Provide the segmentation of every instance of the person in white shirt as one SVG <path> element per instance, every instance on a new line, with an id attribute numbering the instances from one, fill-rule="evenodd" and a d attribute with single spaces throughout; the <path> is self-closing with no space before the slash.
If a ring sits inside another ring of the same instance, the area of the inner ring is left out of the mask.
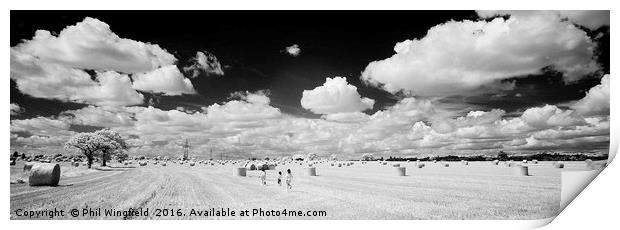
<path id="1" fill-rule="evenodd" d="M 287 173 L 285 177 L 286 189 L 287 192 L 291 190 L 292 188 L 292 177 L 293 177 L 290 169 L 287 169 Z"/>
<path id="2" fill-rule="evenodd" d="M 264 186 L 266 186 L 266 173 L 264 169 L 261 169 L 261 173 L 259 177 L 260 177 L 261 183 Z"/>

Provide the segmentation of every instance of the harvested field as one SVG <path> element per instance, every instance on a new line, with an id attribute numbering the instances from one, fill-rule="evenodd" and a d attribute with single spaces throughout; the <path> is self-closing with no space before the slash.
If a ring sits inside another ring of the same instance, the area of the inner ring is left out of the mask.
<path id="1" fill-rule="evenodd" d="M 162 208 L 181 209 L 187 212 L 191 209 L 228 208 L 235 210 L 244 210 L 258 208 L 269 210 L 318 210 L 328 212 L 325 217 L 227 217 L 223 219 L 419 219 L 526 219 L 552 217 L 558 210 L 560 201 L 560 171 L 565 170 L 583 170 L 587 168 L 585 162 L 564 162 L 565 169 L 554 168 L 551 161 L 528 165 L 530 176 L 515 176 L 512 168 L 493 165 L 488 162 L 469 162 L 469 165 L 454 164 L 447 168 L 440 164 L 429 164 L 423 168 L 416 167 L 414 163 L 400 162 L 401 167 L 406 167 L 406 176 L 395 176 L 392 165 L 372 164 L 355 164 L 345 168 L 332 167 L 330 163 L 315 163 L 317 176 L 309 176 L 305 171 L 307 167 L 296 164 L 277 166 L 275 170 L 267 170 L 267 186 L 259 186 L 259 171 L 247 171 L 247 177 L 234 176 L 231 172 L 237 167 L 233 165 L 201 165 L 194 166 L 175 164 L 125 168 L 120 164 L 104 169 L 88 169 L 82 166 L 76 168 L 63 161 L 61 182 L 58 187 L 31 187 L 26 184 L 11 184 L 11 209 L 79 209 L 87 207 L 124 209 L 135 208 Z M 276 184 L 277 171 L 293 170 L 293 190 L 289 192 Z M 18 162 L 16 166 L 11 166 L 11 179 L 19 177 L 23 169 L 23 162 Z M 148 216 L 153 219 L 218 219 L 218 217 L 158 217 Z M 79 217 L 76 219 L 123 219 L 118 217 Z M 20 219 L 12 210 L 10 219 Z"/>

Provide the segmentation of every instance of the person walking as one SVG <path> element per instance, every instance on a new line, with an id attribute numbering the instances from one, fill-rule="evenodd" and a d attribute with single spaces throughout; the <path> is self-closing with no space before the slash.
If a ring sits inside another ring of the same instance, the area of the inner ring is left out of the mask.
<path id="1" fill-rule="evenodd" d="M 290 169 L 287 169 L 287 173 L 285 177 L 286 189 L 287 192 L 291 190 L 292 190 L 292 179 L 293 177 Z"/>
<path id="2" fill-rule="evenodd" d="M 261 169 L 261 173 L 259 177 L 260 177 L 261 183 L 264 186 L 266 186 L 266 173 L 264 169 Z"/>
<path id="3" fill-rule="evenodd" d="M 282 184 L 282 173 L 280 170 L 278 173 L 277 183 L 280 187 Z"/>

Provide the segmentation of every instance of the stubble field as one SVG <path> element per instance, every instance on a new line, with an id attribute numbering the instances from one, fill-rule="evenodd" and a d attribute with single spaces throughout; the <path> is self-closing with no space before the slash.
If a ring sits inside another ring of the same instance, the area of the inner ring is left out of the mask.
<path id="1" fill-rule="evenodd" d="M 469 166 L 456 162 L 450 162 L 450 167 L 445 167 L 440 163 L 426 162 L 425 168 L 414 167 L 414 163 L 399 163 L 407 169 L 407 176 L 397 176 L 390 165 L 380 165 L 377 161 L 362 165 L 358 162 L 351 166 L 333 167 L 328 163 L 316 164 L 317 177 L 305 176 L 305 167 L 298 164 L 279 165 L 275 170 L 267 170 L 267 186 L 260 186 L 258 171 L 248 171 L 246 178 L 233 176 L 234 165 L 180 165 L 169 162 L 167 166 L 155 165 L 139 166 L 124 168 L 119 166 L 103 170 L 70 167 L 69 163 L 61 163 L 62 175 L 59 187 L 31 187 L 26 184 L 10 184 L 11 219 L 28 219 L 16 215 L 15 209 L 33 210 L 56 209 L 63 210 L 93 208 L 124 210 L 141 208 L 150 210 L 149 217 L 129 217 L 125 219 L 539 219 L 553 216 L 559 210 L 561 171 L 586 169 L 583 162 L 567 162 L 565 170 L 554 168 L 549 161 L 529 165 L 530 176 L 514 176 L 514 168 L 501 165 L 493 165 L 489 162 L 469 162 Z M 263 209 L 268 210 L 325 211 L 325 216 L 254 216 L 249 217 L 179 216 L 157 217 L 152 215 L 155 209 L 180 209 L 187 215 L 191 209 L 206 210 L 211 208 L 237 210 Z M 276 184 L 276 173 L 290 168 L 293 172 L 293 190 L 289 192 Z M 123 217 L 85 216 L 74 217 L 66 216 L 59 219 L 123 219 Z M 22 175 L 23 161 L 11 167 L 11 180 Z"/>

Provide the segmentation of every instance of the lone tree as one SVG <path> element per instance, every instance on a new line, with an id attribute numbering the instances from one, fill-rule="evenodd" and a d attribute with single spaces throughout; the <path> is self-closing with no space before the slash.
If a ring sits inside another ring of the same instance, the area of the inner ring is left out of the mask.
<path id="1" fill-rule="evenodd" d="M 105 141 L 103 137 L 99 135 L 92 133 L 78 133 L 69 139 L 65 144 L 65 148 L 69 149 L 72 148 L 76 148 L 80 150 L 86 157 L 88 162 L 88 168 L 92 168 L 91 167 L 95 153 L 101 149 L 101 146 Z"/>
<path id="2" fill-rule="evenodd" d="M 100 145 L 101 154 L 102 166 L 106 166 L 106 162 L 111 159 L 112 155 L 118 154 L 122 152 L 127 149 L 127 145 L 125 141 L 120 134 L 115 131 L 108 129 L 103 129 L 95 132 L 94 134 L 102 137 L 103 141 Z"/>
<path id="3" fill-rule="evenodd" d="M 367 154 L 363 154 L 362 159 L 364 161 L 371 161 L 375 159 L 373 155 L 369 153 L 365 153 Z"/>

